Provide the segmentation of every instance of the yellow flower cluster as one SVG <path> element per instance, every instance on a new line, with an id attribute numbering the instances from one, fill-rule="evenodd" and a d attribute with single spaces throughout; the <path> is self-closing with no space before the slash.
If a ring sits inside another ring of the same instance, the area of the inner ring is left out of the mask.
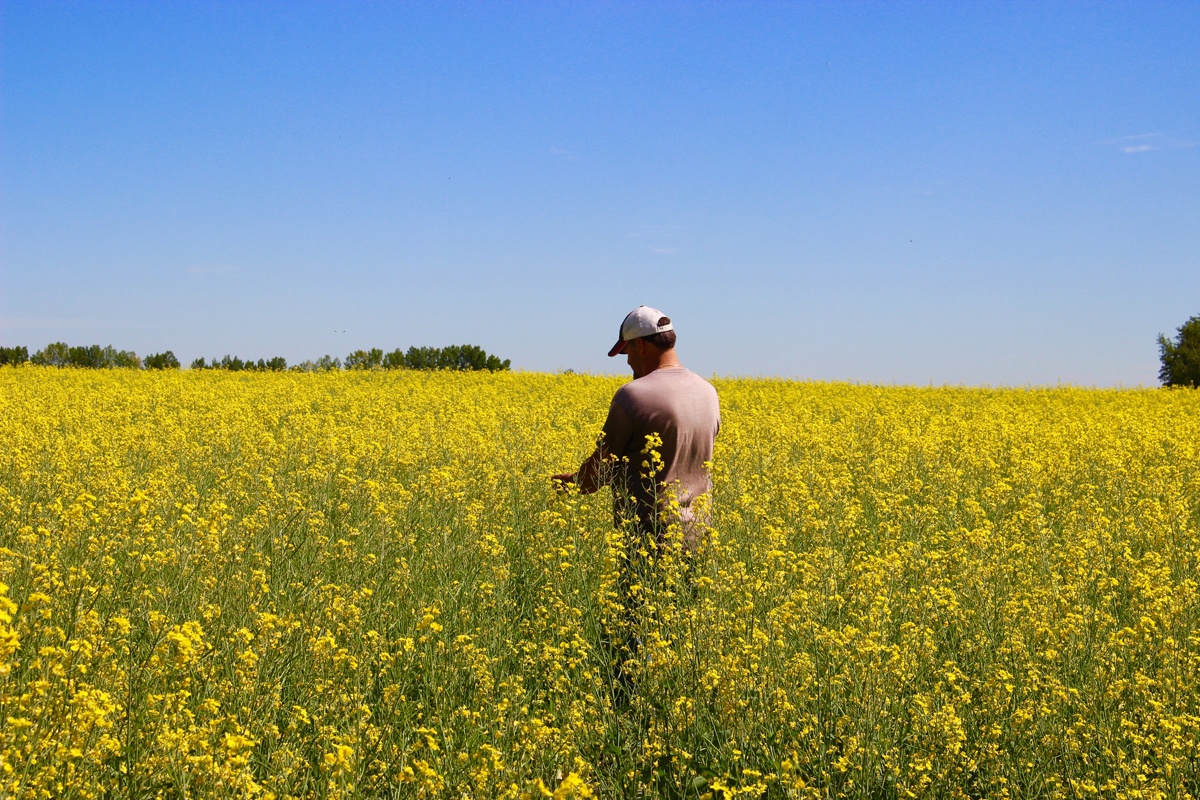
<path id="1" fill-rule="evenodd" d="M 724 421 L 714 456 L 713 526 L 695 556 L 653 555 L 612 525 L 608 494 L 557 496 L 547 479 L 589 453 L 619 378 L 498 373 L 271 373 L 82 371 L 24 366 L 0 372 L 0 797 L 413 797 L 1184 798 L 1200 794 L 1200 391 L 898 388 L 776 381 L 717 381 Z"/>

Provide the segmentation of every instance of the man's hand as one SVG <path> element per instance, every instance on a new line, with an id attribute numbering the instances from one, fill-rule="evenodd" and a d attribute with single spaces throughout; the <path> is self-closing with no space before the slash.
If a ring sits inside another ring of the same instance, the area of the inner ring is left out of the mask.
<path id="1" fill-rule="evenodd" d="M 576 474 L 566 473 L 559 475 L 553 475 L 550 479 L 559 492 L 565 492 L 567 486 L 577 486 L 581 494 L 591 494 L 607 482 L 602 475 L 601 464 L 604 464 L 604 447 L 598 447 L 580 466 Z"/>

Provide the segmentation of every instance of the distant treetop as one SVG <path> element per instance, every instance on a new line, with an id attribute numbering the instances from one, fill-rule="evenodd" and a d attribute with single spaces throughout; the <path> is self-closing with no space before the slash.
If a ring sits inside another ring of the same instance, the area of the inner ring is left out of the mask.
<path id="1" fill-rule="evenodd" d="M 292 367 L 291 371 L 313 372 L 345 369 L 410 369 L 414 370 L 509 371 L 511 362 L 488 354 L 478 346 L 465 344 L 442 347 L 411 347 L 405 352 L 398 348 L 386 354 L 379 348 L 355 351 L 347 356 L 344 363 L 338 358 L 326 355 L 315 361 L 308 360 Z M 141 359 L 133 351 L 117 351 L 111 345 L 102 348 L 98 345 L 72 347 L 60 341 L 48 345 L 30 357 L 25 346 L 0 347 L 0 365 L 30 363 L 43 366 L 98 368 L 178 369 L 182 366 L 172 351 L 168 350 Z M 227 355 L 221 358 L 195 358 L 189 366 L 193 369 L 217 369 L 231 371 L 281 371 L 289 369 L 285 357 L 253 360 Z"/>
<path id="2" fill-rule="evenodd" d="M 63 342 L 57 342 L 48 345 L 28 359 L 35 365 L 47 366 L 91 368 L 142 368 L 141 359 L 132 351 L 118 351 L 110 345 L 103 347 L 98 345 L 84 346 L 70 346 Z M 22 347 L 13 349 L 26 350 Z"/>
<path id="3" fill-rule="evenodd" d="M 1177 337 L 1172 341 L 1162 334 L 1158 337 L 1161 365 L 1159 379 L 1164 386 L 1185 386 L 1196 387 L 1200 386 L 1200 316 L 1193 316 L 1177 329 Z"/>
<path id="4" fill-rule="evenodd" d="M 209 364 L 203 357 L 195 359 L 189 366 L 193 369 L 220 369 L 230 371 L 282 371 L 287 369 L 286 359 L 282 357 L 276 357 L 265 360 L 261 358 L 256 362 L 251 359 L 243 361 L 240 357 L 226 355 L 218 360 L 215 356 Z"/>
<path id="5" fill-rule="evenodd" d="M 180 363 L 172 351 L 168 350 L 161 353 L 157 353 L 149 356 L 143 359 L 143 365 L 145 369 L 180 369 Z"/>
<path id="6" fill-rule="evenodd" d="M 399 348 L 386 354 L 379 348 L 355 351 L 347 356 L 344 363 L 347 369 L 393 369 L 483 371 L 509 371 L 511 363 L 509 359 L 500 360 L 497 356 L 487 354 L 481 347 L 465 344 L 448 346 L 443 348 L 427 347 L 411 347 L 404 353 Z"/>

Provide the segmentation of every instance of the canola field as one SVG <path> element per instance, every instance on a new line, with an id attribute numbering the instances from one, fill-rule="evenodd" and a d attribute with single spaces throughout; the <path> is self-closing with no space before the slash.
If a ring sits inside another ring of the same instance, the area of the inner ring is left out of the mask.
<path id="1" fill-rule="evenodd" d="M 613 526 L 609 494 L 557 497 L 547 476 L 574 468 L 591 449 L 619 378 L 568 375 L 392 372 L 267 373 L 88 371 L 6 366 L 0 381 L 0 798 L 751 797 L 786 798 L 1185 798 L 1200 795 L 1200 391 L 1167 390 L 905 388 L 760 380 L 717 380 L 724 420 L 715 455 L 713 529 L 694 562 L 645 557 L 631 587 L 620 583 L 632 544 Z M 613 676 L 619 661 L 633 685 L 623 697 Z"/>

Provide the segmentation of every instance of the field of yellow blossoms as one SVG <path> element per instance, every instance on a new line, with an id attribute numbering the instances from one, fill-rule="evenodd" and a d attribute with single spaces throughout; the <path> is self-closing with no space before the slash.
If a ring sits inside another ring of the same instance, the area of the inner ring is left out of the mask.
<path id="1" fill-rule="evenodd" d="M 724 425 L 716 446 L 713 531 L 692 565 L 664 556 L 638 573 L 633 614 L 619 584 L 626 535 L 613 529 L 607 489 L 587 498 L 554 495 L 547 475 L 574 467 L 590 450 L 619 378 L 568 375 L 392 372 L 270 373 L 89 371 L 0 367 L 0 798 L 421 797 L 1180 798 L 1200 796 L 1200 393 L 1187 390 L 905 388 L 758 380 L 718 380 Z M 623 658 L 633 690 L 619 701 L 613 671 Z M 613 646 L 633 634 L 641 644 L 634 654 Z"/>

